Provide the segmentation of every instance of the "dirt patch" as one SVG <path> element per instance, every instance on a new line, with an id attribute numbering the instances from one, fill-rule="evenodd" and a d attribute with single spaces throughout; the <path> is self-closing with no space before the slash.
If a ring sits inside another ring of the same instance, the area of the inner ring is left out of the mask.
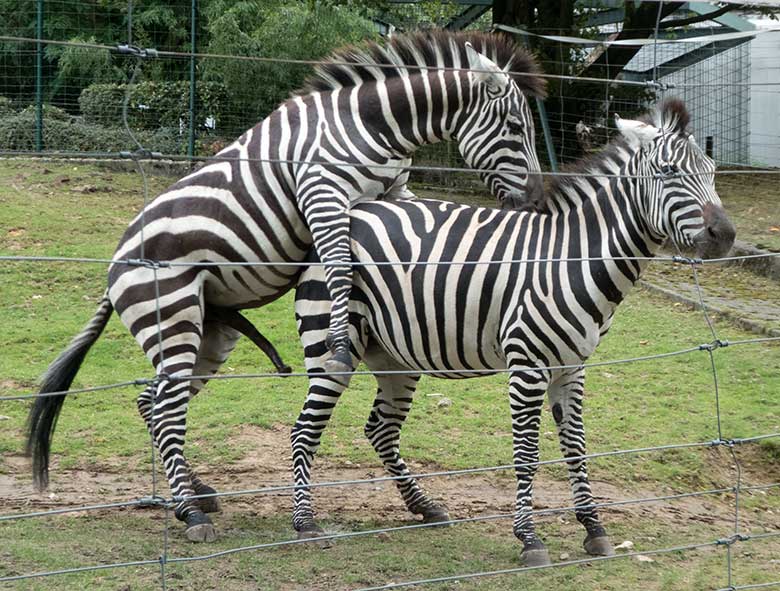
<path id="1" fill-rule="evenodd" d="M 126 500 L 150 494 L 152 487 L 151 472 L 143 467 L 124 473 L 88 470 L 59 470 L 55 459 L 52 468 L 52 482 L 49 492 L 37 493 L 29 480 L 29 460 L 22 456 L 7 455 L 3 458 L 10 474 L 0 475 L 0 501 L 6 513 L 29 511 Z M 198 472 L 202 479 L 220 491 L 239 491 L 290 483 L 291 477 L 288 426 L 277 425 L 270 429 L 246 425 L 235 439 L 235 443 L 252 450 L 241 459 L 226 466 L 201 466 Z M 427 478 L 421 481 L 431 496 L 445 503 L 453 518 L 512 513 L 515 491 L 514 477 L 508 471 L 492 473 Z M 408 521 L 409 517 L 391 481 L 318 488 L 315 492 L 315 503 L 319 517 L 338 521 L 376 520 L 382 522 Z M 609 508 L 609 515 L 619 514 L 629 520 L 633 517 L 651 518 L 677 526 L 692 521 L 726 526 L 733 521 L 733 495 L 723 494 Z M 289 514 L 293 505 L 290 490 L 271 493 L 244 495 L 222 499 L 223 510 L 229 513 L 244 513 L 262 517 Z M 316 458 L 313 477 L 318 482 L 353 480 L 381 477 L 385 475 L 378 460 L 370 466 L 341 464 L 324 458 Z M 554 478 L 542 467 L 535 482 L 535 509 L 545 509 L 570 506 L 572 502 L 568 482 Z M 605 481 L 591 481 L 597 503 L 611 503 L 670 494 L 668 490 L 656 488 L 627 488 Z M 768 471 L 764 458 L 752 453 L 741 456 L 744 485 L 778 481 L 777 470 Z M 728 483 L 733 476 L 720 457 L 712 457 L 713 477 Z M 763 512 L 755 525 L 780 527 L 780 515 Z M 415 462 L 409 466 L 413 471 L 422 473 L 442 470 L 439 466 Z M 158 475 L 159 494 L 168 495 L 168 489 L 164 477 Z M 545 518 L 563 521 L 574 519 L 570 512 Z M 750 527 L 751 514 L 744 514 L 743 523 Z"/>

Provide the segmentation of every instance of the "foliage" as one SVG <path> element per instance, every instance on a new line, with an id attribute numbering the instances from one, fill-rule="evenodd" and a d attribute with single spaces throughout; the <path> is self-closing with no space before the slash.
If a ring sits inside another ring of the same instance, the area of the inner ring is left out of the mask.
<path id="1" fill-rule="evenodd" d="M 344 6 L 314 3 L 307 5 L 301 3 L 263 2 L 248 0 L 232 4 L 212 3 L 209 15 L 209 52 L 219 54 L 269 56 L 297 60 L 316 60 L 324 57 L 337 46 L 361 41 L 375 35 L 372 23 Z M 312 66 L 283 63 L 269 63 L 214 59 L 203 62 L 205 80 L 222 82 L 231 91 L 232 111 L 239 112 L 256 120 L 263 118 L 296 89 L 301 86 Z"/>
<path id="2" fill-rule="evenodd" d="M 108 127 L 85 123 L 82 118 L 69 115 L 63 110 L 45 104 L 43 123 L 43 150 L 54 151 L 114 152 L 131 149 L 134 145 L 124 129 L 117 127 Z M 31 106 L 18 113 L 0 117 L 0 145 L 4 150 L 21 151 L 30 151 L 35 149 L 35 136 L 36 120 L 35 107 Z M 182 152 L 183 141 L 178 128 L 162 127 L 151 131 L 139 131 L 135 132 L 140 142 L 149 149 L 171 154 Z"/>
<path id="3" fill-rule="evenodd" d="M 0 117 L 4 117 L 9 115 L 14 112 L 13 101 L 6 97 L 0 95 Z"/>
<path id="4" fill-rule="evenodd" d="M 160 127 L 176 127 L 189 125 L 189 100 L 190 86 L 188 81 L 168 82 L 147 81 L 135 84 L 130 89 L 128 104 L 128 123 L 133 127 L 143 129 L 154 129 Z M 86 122 L 104 125 L 118 125 L 121 121 L 123 104 L 127 90 L 127 84 L 96 84 L 84 89 L 79 98 L 79 106 Z M 197 110 L 203 117 L 212 117 L 218 122 L 227 93 L 223 85 L 217 82 L 202 82 L 196 85 L 196 98 Z"/>

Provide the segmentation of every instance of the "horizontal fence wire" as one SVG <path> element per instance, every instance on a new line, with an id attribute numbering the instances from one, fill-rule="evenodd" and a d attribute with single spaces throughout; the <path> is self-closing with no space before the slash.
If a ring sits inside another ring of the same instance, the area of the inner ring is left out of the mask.
<path id="1" fill-rule="evenodd" d="M 311 159 L 303 160 L 239 156 L 241 157 L 215 155 L 211 156 L 191 156 L 178 154 L 119 152 L 81 152 L 0 150 L 0 157 L 18 157 L 64 159 L 121 159 L 147 162 L 165 160 L 176 162 L 247 162 L 271 164 L 308 165 L 314 164 L 334 168 L 338 166 L 383 170 L 399 170 L 415 172 L 449 172 L 469 174 L 478 174 L 495 172 L 490 169 L 438 166 L 432 165 L 370 164 L 354 161 L 347 161 L 336 163 Z M 629 175 L 601 172 L 591 170 L 584 172 L 550 171 L 541 170 L 534 173 L 544 177 L 576 178 L 641 179 L 683 178 L 705 176 L 775 175 L 780 173 L 780 168 L 751 168 L 742 169 L 730 169 L 705 172 L 677 172 L 666 175 Z"/>
<path id="2" fill-rule="evenodd" d="M 195 268 L 236 267 L 296 267 L 300 268 L 319 267 L 350 267 L 355 268 L 372 267 L 415 266 L 479 266 L 562 263 L 602 262 L 607 261 L 646 261 L 698 265 L 713 264 L 780 257 L 780 252 L 767 251 L 762 253 L 728 256 L 709 259 L 694 258 L 676 255 L 664 256 L 601 256 L 579 257 L 548 257 L 521 259 L 475 260 L 442 260 L 376 261 L 323 262 L 319 261 L 306 262 L 286 261 L 275 262 L 263 261 L 194 261 L 139 259 L 112 259 L 56 256 L 18 255 L 0 255 L 0 262 L 46 262 L 79 263 L 137 266 L 153 268 L 174 268 L 178 267 Z"/>
<path id="3" fill-rule="evenodd" d="M 293 492 L 297 490 L 370 484 L 413 478 L 447 477 L 566 463 L 575 461 L 685 449 L 726 447 L 736 470 L 734 486 L 584 505 L 531 510 L 532 515 L 553 515 L 585 509 L 607 509 L 715 495 L 734 495 L 734 530 L 729 537 L 704 542 L 609 556 L 565 561 L 545 566 L 523 567 L 427 578 L 364 587 L 358 591 L 373 591 L 468 580 L 637 557 L 687 552 L 710 547 L 726 547 L 727 557 L 728 590 L 763 588 L 780 585 L 780 581 L 737 585 L 732 580 L 732 545 L 748 541 L 778 538 L 780 531 L 755 534 L 742 532 L 740 520 L 740 497 L 746 493 L 778 489 L 780 483 L 744 485 L 736 447 L 779 437 L 780 433 L 768 433 L 742 438 L 724 438 L 719 417 L 721 412 L 714 352 L 719 348 L 780 341 L 780 336 L 729 341 L 720 339 L 709 317 L 696 273 L 696 265 L 780 256 L 779 252 L 704 260 L 678 256 L 652 258 L 657 261 L 690 264 L 693 270 L 700 305 L 713 340 L 692 348 L 646 356 L 576 365 L 532 368 L 527 371 L 596 367 L 655 360 L 706 350 L 710 358 L 716 409 L 717 438 L 710 441 L 671 444 L 631 449 L 606 451 L 528 463 L 316 483 L 305 485 L 279 485 L 213 494 L 163 497 L 157 494 L 155 448 L 151 441 L 153 486 L 149 496 L 123 501 L 23 513 L 0 515 L 0 522 L 86 512 L 143 507 L 163 509 L 165 516 L 161 554 L 153 559 L 84 566 L 0 577 L 3 582 L 111 569 L 155 566 L 159 568 L 161 589 L 166 589 L 166 565 L 210 560 L 242 552 L 311 543 L 310 539 L 286 540 L 246 546 L 191 557 L 171 556 L 169 547 L 170 511 L 179 502 L 212 497 L 230 497 Z M 170 155 L 146 150 L 128 127 L 127 107 L 131 86 L 144 60 L 156 58 L 189 59 L 224 59 L 273 63 L 317 65 L 369 65 L 319 60 L 305 60 L 161 50 L 133 46 L 129 26 L 127 44 L 114 45 L 2 35 L 0 41 L 109 51 L 136 58 L 136 66 L 125 92 L 122 117 L 123 124 L 138 149 L 134 152 L 52 152 L 0 151 L 0 156 L 60 159 L 132 159 L 143 181 L 144 206 L 150 202 L 143 163 L 158 160 L 201 162 L 247 161 L 269 164 L 310 164 L 315 162 L 278 159 L 209 157 Z M 159 269 L 175 267 L 257 266 L 327 266 L 327 263 L 265 262 L 227 263 L 193 263 L 178 261 L 126 260 L 76 257 L 0 256 L 2 263 L 24 262 L 139 265 L 153 269 L 156 287 Z M 543 78 L 565 81 L 593 82 L 642 87 L 663 92 L 671 88 L 732 86 L 779 87 L 775 82 L 741 83 L 732 81 L 704 84 L 669 84 L 653 79 L 648 81 L 610 80 L 564 75 L 542 74 Z M 568 263 L 608 260 L 646 260 L 650 257 L 583 257 L 574 259 L 538 259 L 503 261 L 389 262 L 370 263 L 352 262 L 349 266 L 491 265 L 502 264 Z M 118 388 L 155 384 L 161 380 L 176 381 L 176 377 L 163 374 L 113 384 L 44 394 L 50 396 L 103 392 Z M 463 370 L 445 371 L 423 370 L 338 372 L 331 375 L 392 375 L 402 373 L 463 376 L 515 372 L 508 370 Z M 368 165 L 356 162 L 342 162 L 342 166 L 427 172 L 477 173 L 494 171 L 438 166 Z M 325 535 L 319 541 L 346 539 L 410 530 L 422 530 L 443 524 L 417 524 Z M 195 376 L 180 380 L 279 378 L 276 373 Z M 513 513 L 448 520 L 453 525 L 512 519 Z M 377 68 L 486 72 L 478 69 L 374 64 Z M 763 175 L 780 173 L 780 169 L 716 170 L 717 175 Z M 592 173 L 545 172 L 544 176 L 627 178 L 623 175 Z M 0 397 L 0 401 L 25 400 L 40 394 Z M 327 374 L 300 372 L 288 376 L 317 378 Z M 659 23 L 655 22 L 655 45 L 665 41 L 658 38 Z M 658 179 L 670 176 L 646 175 L 632 178 Z M 162 339 L 157 295 L 158 338 Z M 680 173 L 672 176 L 694 176 L 698 174 Z M 659 1 L 659 22 L 663 1 Z M 133 15 L 130 1 L 127 14 Z"/>
<path id="4" fill-rule="evenodd" d="M 32 37 L 0 35 L 0 41 L 16 43 L 31 43 L 56 46 L 109 51 L 145 59 L 164 58 L 191 59 L 226 59 L 249 62 L 317 66 L 328 65 L 366 67 L 381 69 L 404 69 L 418 71 L 495 73 L 492 69 L 444 67 L 398 64 L 385 64 L 331 60 L 317 60 L 211 53 L 160 50 L 127 45 L 110 45 L 77 41 L 68 41 L 53 39 L 39 39 Z M 640 81 L 621 79 L 613 79 L 608 81 L 610 85 L 665 89 L 669 88 L 739 86 L 780 87 L 780 82 L 741 83 L 730 81 L 719 83 L 689 84 L 685 83 L 670 84 L 654 80 Z M 561 75 L 545 73 L 511 72 L 511 76 L 540 78 L 573 82 L 588 82 L 605 83 L 605 78 L 570 75 Z M 658 40 L 659 45 L 667 40 Z"/>
<path id="5" fill-rule="evenodd" d="M 28 400 L 40 397 L 63 396 L 104 391 L 132 386 L 144 386 L 153 384 L 163 378 L 171 382 L 206 380 L 211 381 L 245 379 L 283 378 L 320 378 L 326 376 L 338 377 L 349 376 L 418 375 L 473 377 L 513 373 L 523 373 L 591 368 L 618 365 L 676 357 L 700 351 L 711 351 L 722 347 L 773 342 L 780 342 L 780 337 L 759 337 L 751 339 L 728 341 L 718 339 L 710 343 L 706 343 L 680 350 L 628 358 L 577 364 L 524 368 L 439 370 L 416 369 L 394 370 L 373 370 L 334 372 L 293 372 L 282 374 L 275 372 L 264 372 L 244 374 L 209 374 L 181 377 L 174 375 L 156 376 L 152 378 L 140 378 L 108 385 L 61 391 L 32 393 L 0 397 L 0 401 Z"/>

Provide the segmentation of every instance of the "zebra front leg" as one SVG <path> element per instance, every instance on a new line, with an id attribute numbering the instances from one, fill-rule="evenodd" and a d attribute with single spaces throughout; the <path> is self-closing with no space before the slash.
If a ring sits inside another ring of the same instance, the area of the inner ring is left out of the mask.
<path id="1" fill-rule="evenodd" d="M 410 375 L 377 375 L 378 389 L 373 406 L 364 429 L 365 434 L 382 461 L 387 472 L 393 477 L 404 477 L 394 481 L 409 511 L 414 514 L 422 515 L 424 523 L 434 523 L 450 521 L 446 508 L 430 499 L 414 478 L 408 478 L 410 471 L 400 455 L 400 431 L 409 412 L 420 376 L 416 374 Z M 405 369 L 377 348 L 371 347 L 364 356 L 364 360 L 368 367 L 376 370 Z"/>
<path id="2" fill-rule="evenodd" d="M 586 454 L 585 433 L 582 415 L 584 387 L 584 369 L 580 369 L 562 374 L 548 389 L 548 396 L 554 419 L 557 426 L 560 447 L 563 457 L 572 459 L 567 461 L 569 477 L 577 519 L 588 532 L 583 546 L 588 554 L 599 556 L 607 556 L 614 555 L 614 551 L 596 510 L 587 472 L 586 460 L 579 457 Z"/>
<path id="3" fill-rule="evenodd" d="M 533 480 L 536 472 L 539 459 L 539 430 L 541 410 L 549 380 L 547 374 L 540 371 L 527 370 L 513 372 L 510 377 L 509 392 L 513 439 L 513 459 L 517 479 L 516 510 L 513 526 L 514 535 L 524 544 L 521 558 L 525 566 L 538 566 L 551 564 L 548 552 L 536 533 L 532 515 Z"/>
<path id="4" fill-rule="evenodd" d="M 304 215 L 312 236 L 315 248 L 321 262 L 324 263 L 325 281 L 331 299 L 329 329 L 325 342 L 332 356 L 324 362 L 324 369 L 328 372 L 347 372 L 352 370 L 350 349 L 351 343 L 349 332 L 349 298 L 352 286 L 352 275 L 349 231 L 348 196 L 335 192 L 331 186 L 323 187 L 319 186 L 307 188 L 306 195 L 299 199 L 299 206 Z"/>

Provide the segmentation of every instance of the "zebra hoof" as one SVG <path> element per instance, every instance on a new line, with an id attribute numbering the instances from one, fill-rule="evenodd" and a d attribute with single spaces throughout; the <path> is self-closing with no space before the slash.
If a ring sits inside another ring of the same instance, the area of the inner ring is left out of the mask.
<path id="1" fill-rule="evenodd" d="M 216 540 L 216 534 L 215 529 L 209 518 L 202 512 L 191 505 L 192 510 L 188 512 L 181 518 L 178 514 L 176 518 L 183 519 L 188 527 L 185 532 L 187 539 L 193 542 L 212 542 Z"/>
<path id="2" fill-rule="evenodd" d="M 423 523 L 428 524 L 441 524 L 440 527 L 448 527 L 450 524 L 450 517 L 446 509 L 441 506 L 434 506 L 422 513 L 423 517 Z"/>
<path id="3" fill-rule="evenodd" d="M 603 535 L 596 537 L 587 536 L 583 544 L 585 550 L 589 555 L 596 556 L 612 556 L 616 554 L 607 536 Z"/>
<path id="4" fill-rule="evenodd" d="M 202 523 L 188 527 L 185 532 L 186 536 L 189 541 L 201 543 L 203 542 L 208 543 L 216 540 L 216 532 L 212 523 Z"/>
<path id="5" fill-rule="evenodd" d="M 547 549 L 541 548 L 542 549 L 534 548 L 529 549 L 524 549 L 521 554 L 521 561 L 524 567 L 539 567 L 553 564 L 552 563 Z"/>
<path id="6" fill-rule="evenodd" d="M 326 549 L 332 547 L 331 541 L 327 539 L 319 539 L 327 533 L 318 526 L 313 525 L 299 531 L 298 532 L 298 540 L 307 540 L 314 543 L 322 549 Z"/>
<path id="7" fill-rule="evenodd" d="M 282 376 L 293 373 L 293 371 L 291 367 L 287 365 L 285 365 L 277 367 L 277 374 L 281 375 Z"/>

